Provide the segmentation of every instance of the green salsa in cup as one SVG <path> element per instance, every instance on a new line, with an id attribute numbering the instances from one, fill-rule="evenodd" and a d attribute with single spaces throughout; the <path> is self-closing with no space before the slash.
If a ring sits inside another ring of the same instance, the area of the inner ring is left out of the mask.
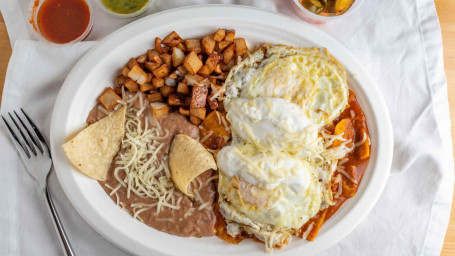
<path id="1" fill-rule="evenodd" d="M 138 12 L 148 5 L 148 3 L 152 0 L 101 0 L 102 5 L 103 4 L 105 8 L 114 13 L 119 14 L 132 14 Z"/>

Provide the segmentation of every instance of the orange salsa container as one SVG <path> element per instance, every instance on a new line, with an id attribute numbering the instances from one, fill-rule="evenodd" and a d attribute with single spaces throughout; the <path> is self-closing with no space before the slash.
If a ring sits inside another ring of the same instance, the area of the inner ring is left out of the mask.
<path id="1" fill-rule="evenodd" d="M 29 22 L 38 38 L 43 41 L 61 45 L 67 45 L 84 40 L 90 32 L 93 24 L 91 7 L 89 1 L 85 0 L 33 0 L 29 8 Z"/>

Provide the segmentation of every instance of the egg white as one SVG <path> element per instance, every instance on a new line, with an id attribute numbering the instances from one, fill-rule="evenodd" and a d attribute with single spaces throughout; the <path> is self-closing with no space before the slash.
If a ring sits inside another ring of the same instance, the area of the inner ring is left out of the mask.
<path id="1" fill-rule="evenodd" d="M 347 87 L 345 69 L 335 58 L 330 55 L 326 49 L 322 50 L 318 48 L 296 48 L 279 45 L 264 45 L 236 66 L 232 68 L 225 82 L 227 99 L 244 98 L 272 97 L 281 98 L 299 105 L 313 123 L 322 125 L 328 124 L 343 111 L 346 106 L 349 92 Z"/>
<path id="2" fill-rule="evenodd" d="M 225 82 L 225 105 L 233 136 L 232 144 L 222 149 L 217 155 L 217 163 L 220 171 L 218 188 L 220 211 L 226 220 L 228 232 L 232 237 L 244 230 L 264 241 L 268 249 L 289 239 L 303 224 L 316 215 L 319 210 L 332 202 L 329 183 L 338 159 L 324 160 L 324 141 L 318 135 L 321 127 L 332 122 L 347 107 L 348 93 L 344 67 L 335 60 L 326 50 L 322 51 L 316 48 L 293 48 L 288 46 L 264 45 L 232 68 Z"/>

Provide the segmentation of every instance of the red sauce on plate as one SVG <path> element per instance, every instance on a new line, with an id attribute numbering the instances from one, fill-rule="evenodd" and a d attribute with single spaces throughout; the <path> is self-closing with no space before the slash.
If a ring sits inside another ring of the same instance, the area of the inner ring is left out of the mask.
<path id="1" fill-rule="evenodd" d="M 87 4 L 84 0 L 45 0 L 39 9 L 37 17 L 37 23 L 40 31 L 44 38 L 52 42 L 60 44 L 71 42 L 81 36 L 89 25 L 90 19 L 90 10 Z"/>

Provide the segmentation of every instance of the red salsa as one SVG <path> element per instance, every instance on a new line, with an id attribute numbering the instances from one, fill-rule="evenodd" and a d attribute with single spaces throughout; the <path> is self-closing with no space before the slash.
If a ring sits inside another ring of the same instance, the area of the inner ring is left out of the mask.
<path id="1" fill-rule="evenodd" d="M 81 36 L 89 25 L 90 19 L 90 10 L 87 4 L 84 0 L 45 0 L 39 9 L 37 17 L 37 23 L 42 36 L 49 41 L 60 44 L 71 42 Z"/>

